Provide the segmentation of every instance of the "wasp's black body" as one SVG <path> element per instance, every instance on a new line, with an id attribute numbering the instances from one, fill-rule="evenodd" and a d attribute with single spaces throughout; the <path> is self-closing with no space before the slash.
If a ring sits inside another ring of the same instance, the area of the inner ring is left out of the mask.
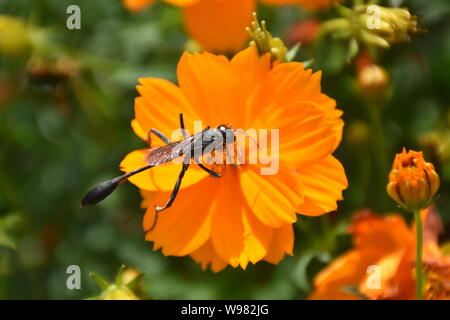
<path id="1" fill-rule="evenodd" d="M 206 128 L 200 132 L 192 136 L 186 137 L 182 140 L 178 142 L 171 142 L 164 137 L 160 132 L 154 129 L 149 131 L 161 138 L 167 145 L 165 146 L 149 150 L 145 160 L 148 165 L 157 166 L 173 160 L 181 156 L 185 156 L 185 160 L 187 163 L 190 159 L 195 158 L 197 164 L 200 164 L 197 158 L 202 155 L 209 149 L 220 147 L 226 147 L 227 142 L 234 142 L 234 135 L 233 130 L 223 125 L 222 125 L 214 129 Z"/>
<path id="2" fill-rule="evenodd" d="M 198 133 L 188 137 L 185 130 L 183 115 L 180 113 L 180 125 L 183 135 L 183 140 L 176 142 L 172 142 L 163 134 L 154 128 L 150 130 L 148 136 L 148 142 L 151 147 L 151 133 L 160 138 L 166 145 L 158 148 L 150 148 L 145 157 L 146 166 L 135 170 L 102 183 L 96 186 L 83 197 L 81 204 L 84 207 L 95 205 L 111 194 L 119 185 L 133 175 L 181 157 L 183 157 L 182 168 L 169 199 L 164 206 L 155 206 L 155 217 L 153 225 L 148 231 L 152 230 L 156 224 L 159 212 L 170 207 L 175 199 L 185 173 L 189 167 L 191 159 L 204 170 L 214 177 L 220 177 L 220 174 L 206 167 L 200 162 L 199 157 L 205 153 L 214 149 L 226 149 L 228 144 L 234 143 L 235 137 L 234 130 L 227 126 L 221 125 L 214 129 L 208 127 Z"/>

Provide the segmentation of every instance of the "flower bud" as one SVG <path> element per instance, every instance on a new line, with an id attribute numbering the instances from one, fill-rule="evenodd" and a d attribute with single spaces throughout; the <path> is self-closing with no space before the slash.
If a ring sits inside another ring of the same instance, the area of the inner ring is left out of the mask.
<path id="1" fill-rule="evenodd" d="M 408 41 L 410 40 L 410 35 L 416 33 L 420 30 L 416 17 L 411 15 L 407 8 L 391 8 L 374 5 L 361 5 L 354 7 L 354 12 L 357 17 L 356 21 L 359 25 L 359 36 L 364 42 L 378 46 L 388 48 L 391 44 Z"/>
<path id="2" fill-rule="evenodd" d="M 102 292 L 101 299 L 104 300 L 139 300 L 139 298 L 134 294 L 132 290 L 131 290 L 125 286 L 120 286 L 112 285 L 106 289 Z"/>
<path id="3" fill-rule="evenodd" d="M 425 162 L 422 152 L 416 152 L 411 150 L 407 152 L 404 148 L 402 153 L 396 155 L 392 169 L 389 175 L 389 182 L 387 186 L 387 192 L 398 204 L 406 210 L 412 212 L 426 208 L 431 204 L 440 184 L 440 180 L 432 163 Z"/>
<path id="4" fill-rule="evenodd" d="M 357 75 L 357 81 L 358 87 L 362 95 L 366 97 L 373 98 L 379 97 L 383 95 L 386 91 L 389 85 L 389 76 L 386 70 L 382 67 L 373 63 L 372 65 L 365 66 L 358 70 Z"/>
<path id="5" fill-rule="evenodd" d="M 251 28 L 247 26 L 247 30 L 251 37 L 250 45 L 256 47 L 260 55 L 264 55 L 266 53 L 270 53 L 272 57 L 272 61 L 278 62 L 280 63 L 286 61 L 286 55 L 288 50 L 281 39 L 273 36 L 267 31 L 266 27 L 266 23 L 264 20 L 259 23 L 256 12 L 252 13 L 254 19 L 251 25 Z"/>
<path id="6" fill-rule="evenodd" d="M 114 283 L 110 283 L 98 275 L 94 273 L 90 273 L 90 276 L 94 278 L 98 285 L 102 290 L 101 294 L 99 296 L 91 298 L 97 300 L 139 300 L 139 297 L 135 293 L 138 288 L 140 284 L 140 280 L 143 274 L 134 269 L 127 268 L 124 266 L 122 266 L 116 276 Z"/>
<path id="7" fill-rule="evenodd" d="M 321 35 L 331 33 L 336 37 L 343 38 L 354 39 L 363 44 L 376 46 L 384 48 L 389 48 L 391 44 L 408 41 L 410 41 L 410 35 L 423 31 L 418 24 L 416 17 L 411 15 L 407 8 L 391 8 L 374 5 L 357 5 L 352 8 L 348 8 L 341 5 L 335 4 L 337 10 L 341 17 L 329 20 L 322 23 L 321 30 Z"/>

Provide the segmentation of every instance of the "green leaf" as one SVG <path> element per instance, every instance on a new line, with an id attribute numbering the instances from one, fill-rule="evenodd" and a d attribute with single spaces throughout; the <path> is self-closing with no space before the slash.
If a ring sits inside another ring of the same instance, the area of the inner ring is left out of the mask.
<path id="1" fill-rule="evenodd" d="M 311 288 L 310 287 L 310 282 L 308 279 L 307 272 L 307 268 L 313 258 L 314 258 L 315 254 L 312 252 L 307 252 L 309 253 L 304 253 L 298 260 L 298 262 L 294 270 L 294 280 L 298 287 L 303 290 L 308 292 Z"/>
<path id="2" fill-rule="evenodd" d="M 88 274 L 90 275 L 89 276 L 93 278 L 102 290 L 103 290 L 107 289 L 110 285 L 110 283 L 100 276 L 93 272 L 92 272 Z"/>
<path id="3" fill-rule="evenodd" d="M 289 50 L 286 54 L 286 60 L 287 62 L 291 62 L 294 61 L 297 54 L 302 44 L 298 43 L 290 49 Z"/>
<path id="4" fill-rule="evenodd" d="M 120 267 L 115 279 L 115 284 L 118 286 L 122 285 L 123 281 L 123 272 L 125 271 L 126 267 L 125 265 L 121 265 L 121 267 Z"/>
<path id="5" fill-rule="evenodd" d="M 314 64 L 315 60 L 314 59 L 310 59 L 302 62 L 304 66 L 305 69 L 309 68 Z"/>

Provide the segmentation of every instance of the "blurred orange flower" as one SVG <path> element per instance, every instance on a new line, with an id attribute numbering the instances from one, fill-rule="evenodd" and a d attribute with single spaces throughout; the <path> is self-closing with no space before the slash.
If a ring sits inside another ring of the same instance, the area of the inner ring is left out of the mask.
<path id="1" fill-rule="evenodd" d="M 205 51 L 214 52 L 236 52 L 242 49 L 245 45 L 248 38 L 248 34 L 245 29 L 251 23 L 252 17 L 252 12 L 255 11 L 255 0 L 165 0 L 165 1 L 182 8 L 183 12 L 185 27 L 189 35 L 202 46 Z M 125 7 L 131 11 L 139 11 L 154 2 L 154 0 L 123 0 Z"/>
<path id="2" fill-rule="evenodd" d="M 248 34 L 245 29 L 252 22 L 252 12 L 256 10 L 256 0 L 164 0 L 167 2 L 182 8 L 184 17 L 185 26 L 189 35 L 201 45 L 205 51 L 214 52 L 236 52 L 242 49 L 248 39 Z M 267 3 L 278 4 L 297 3 L 309 9 L 317 9 L 326 7 L 337 0 L 263 0 Z M 135 12 L 141 10 L 154 2 L 156 0 L 123 0 L 124 6 L 129 10 Z"/>
<path id="3" fill-rule="evenodd" d="M 415 281 L 414 277 L 415 255 L 415 235 L 414 226 L 410 228 L 399 214 L 389 214 L 385 216 L 381 216 L 369 211 L 363 211 L 355 216 L 349 231 L 353 235 L 354 248 L 340 256 L 316 276 L 314 282 L 315 288 L 310 298 L 316 300 L 329 300 L 358 299 L 362 296 L 371 299 L 415 299 Z M 438 245 L 438 235 L 442 230 L 442 225 L 436 211 L 432 208 L 422 211 L 422 218 L 424 225 L 424 242 L 423 246 L 424 254 L 423 258 L 424 270 L 427 276 L 424 299 L 450 299 L 450 256 L 443 254 Z M 379 287 L 370 285 L 374 265 L 379 269 Z"/>
<path id="4" fill-rule="evenodd" d="M 337 3 L 343 1 L 341 0 L 261 0 L 261 2 L 269 4 L 281 5 L 290 4 L 296 4 L 310 10 L 317 10 L 326 8 L 330 7 L 333 3 Z"/>
<path id="5" fill-rule="evenodd" d="M 343 166 L 331 155 L 340 142 L 343 124 L 341 111 L 335 108 L 335 101 L 321 92 L 320 82 L 321 74 L 305 70 L 301 63 L 284 63 L 273 65 L 269 54 L 260 57 L 253 46 L 239 53 L 230 62 L 227 58 L 208 53 L 194 54 L 184 53 L 178 65 L 178 86 L 161 79 L 143 78 L 137 88 L 140 94 L 135 103 L 135 118 L 132 122 L 132 127 L 138 136 L 145 140 L 150 128 L 156 128 L 168 135 L 178 127 L 178 113 L 184 113 L 187 128 L 192 134 L 194 120 L 201 120 L 205 126 L 215 127 L 223 123 L 232 123 L 234 128 L 246 130 L 252 128 L 279 129 L 279 171 L 273 175 L 260 175 L 260 165 L 243 164 L 239 166 L 229 165 L 219 165 L 215 169 L 223 175 L 219 178 L 211 177 L 194 165 L 187 172 L 177 199 L 171 207 L 160 214 L 156 227 L 146 234 L 146 239 L 154 242 L 154 250 L 161 249 L 164 255 L 181 256 L 189 255 L 205 268 L 210 264 L 213 271 L 219 271 L 228 265 L 245 268 L 249 262 L 254 263 L 263 260 L 276 264 L 280 262 L 286 254 L 292 255 L 294 237 L 292 225 L 296 220 L 296 213 L 315 216 L 337 209 L 336 201 L 342 199 L 342 190 L 348 186 Z M 154 221 L 154 204 L 162 204 L 167 200 L 180 171 L 180 166 L 171 162 L 133 176 L 129 180 L 141 189 L 144 199 L 142 206 L 147 209 L 143 223 L 147 231 Z M 121 163 L 122 170 L 128 172 L 145 165 L 144 158 L 147 149 L 132 151 Z"/>
<path id="6" fill-rule="evenodd" d="M 145 8 L 154 2 L 156 0 L 122 0 L 123 4 L 129 11 L 136 12 L 141 10 Z"/>

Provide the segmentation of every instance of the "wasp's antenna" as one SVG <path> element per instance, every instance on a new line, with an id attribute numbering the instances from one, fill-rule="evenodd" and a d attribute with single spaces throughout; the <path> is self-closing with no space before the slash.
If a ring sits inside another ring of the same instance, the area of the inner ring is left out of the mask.
<path id="1" fill-rule="evenodd" d="M 83 198 L 81 202 L 81 207 L 89 207 L 94 205 L 100 202 L 110 195 L 116 188 L 128 178 L 136 174 L 146 170 L 154 166 L 152 165 L 148 165 L 125 174 L 104 182 L 98 185 L 89 191 Z"/>
<path id="2" fill-rule="evenodd" d="M 234 129 L 235 132 L 239 132 L 245 135 L 251 139 L 257 146 L 261 151 L 262 149 L 259 145 L 257 141 L 251 136 L 241 129 Z"/>

